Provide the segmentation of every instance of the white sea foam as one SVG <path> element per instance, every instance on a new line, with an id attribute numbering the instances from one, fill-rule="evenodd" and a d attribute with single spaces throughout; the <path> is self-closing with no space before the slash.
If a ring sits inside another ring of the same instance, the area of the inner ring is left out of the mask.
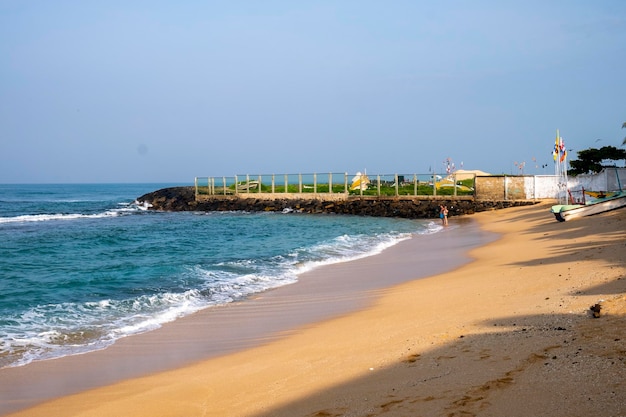
<path id="1" fill-rule="evenodd" d="M 29 309 L 14 321 L 16 325 L 6 327 L 0 337 L 0 354 L 21 351 L 25 352 L 19 360 L 9 364 L 3 364 L 0 360 L 0 368 L 4 366 L 21 366 L 33 361 L 83 353 L 94 350 L 105 348 L 120 338 L 156 329 L 164 323 L 169 322 L 207 307 L 206 299 L 200 295 L 198 290 L 190 290 L 183 293 L 165 293 L 141 296 L 137 299 L 119 300 L 102 300 L 81 305 L 66 303 L 59 305 L 44 305 Z"/>
<path id="2" fill-rule="evenodd" d="M 142 210 L 146 210 L 148 209 L 144 206 L 125 205 L 119 208 L 104 211 L 104 212 L 88 214 L 80 213 L 65 213 L 43 214 L 36 214 L 22 215 L 11 217 L 0 217 L 0 224 L 7 223 L 25 223 L 36 222 L 57 221 L 61 221 L 85 219 L 93 219 L 117 217 L 124 214 L 128 214 Z"/>
<path id="3" fill-rule="evenodd" d="M 27 215 L 23 215 L 12 217 L 0 217 L 0 223 L 14 223 L 37 222 L 41 222 L 55 220 L 72 220 L 84 218 L 96 218 L 109 217 L 119 215 L 115 212 L 104 212 L 106 213 L 88 215 L 84 214 L 45 214 Z"/>
<path id="4" fill-rule="evenodd" d="M 135 203 L 134 201 L 133 206 L 140 210 L 145 211 L 146 211 L 153 206 L 152 204 L 146 201 L 142 202 L 135 200 Z"/>
<path id="5" fill-rule="evenodd" d="M 375 236 L 360 235 L 354 236 L 343 235 L 338 237 L 332 242 L 317 245 L 312 248 L 312 252 L 325 254 L 318 259 L 314 259 L 306 261 L 298 266 L 297 273 L 302 273 L 307 272 L 322 266 L 357 260 L 378 254 L 387 249 L 403 241 L 411 238 L 411 234 L 406 233 L 397 235 L 386 234 Z"/>

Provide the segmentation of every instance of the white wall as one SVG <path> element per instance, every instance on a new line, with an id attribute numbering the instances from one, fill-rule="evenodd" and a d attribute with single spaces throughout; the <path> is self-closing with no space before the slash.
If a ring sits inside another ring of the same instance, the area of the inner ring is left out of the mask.
<path id="1" fill-rule="evenodd" d="M 607 168 L 597 174 L 581 175 L 574 177 L 568 177 L 567 188 L 573 191 L 583 189 L 593 191 L 616 191 L 620 189 L 626 189 L 626 168 Z M 533 176 L 524 176 L 524 186 L 526 198 L 531 199 L 556 199 L 563 198 L 566 192 L 565 184 L 559 184 L 560 177 L 553 175 L 537 175 Z"/>
<path id="2" fill-rule="evenodd" d="M 617 191 L 621 189 L 626 189 L 626 168 L 606 168 L 598 174 L 586 174 L 568 178 L 568 185 L 571 190 L 580 190 L 581 188 L 592 191 Z"/>

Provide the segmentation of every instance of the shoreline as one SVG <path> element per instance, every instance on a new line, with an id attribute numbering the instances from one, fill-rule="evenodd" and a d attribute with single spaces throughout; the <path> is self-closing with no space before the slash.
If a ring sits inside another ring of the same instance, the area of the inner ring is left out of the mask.
<path id="1" fill-rule="evenodd" d="M 12 398 L 10 403 L 0 404 L 0 415 L 24 409 L 42 402 L 129 379 L 186 366 L 193 363 L 265 344 L 310 325 L 357 311 L 371 304 L 379 291 L 400 283 L 450 270 L 468 262 L 467 249 L 495 239 L 495 235 L 484 232 L 472 218 L 459 218 L 453 227 L 433 234 L 416 234 L 410 239 L 402 241 L 378 254 L 361 259 L 322 266 L 299 275 L 296 283 L 272 289 L 244 300 L 221 306 L 211 307 L 163 325 L 158 329 L 120 339 L 105 349 L 52 359 L 33 362 L 23 366 L 0 369 L 0 398 Z M 416 275 L 413 257 L 417 250 L 428 254 L 429 261 Z M 386 278 L 389 261 L 394 263 L 394 274 Z"/>
<path id="2" fill-rule="evenodd" d="M 614 416 L 626 414 L 626 359 L 623 346 L 626 335 L 626 263 L 623 258 L 626 235 L 626 211 L 620 210 L 558 224 L 549 214 L 547 204 L 474 214 L 484 231 L 501 234 L 499 239 L 469 251 L 474 260 L 450 271 L 374 290 L 376 298 L 359 310 L 306 325 L 262 345 L 144 377 L 129 379 L 101 388 L 61 398 L 15 414 L 19 416 L 90 416 L 100 415 L 163 416 L 196 415 L 257 417 L 270 416 L 486 415 L 524 416 L 529 415 L 573 416 L 595 413 Z M 386 262 L 384 254 L 373 257 L 392 276 L 403 272 Z M 595 319 L 589 313 L 589 305 L 602 304 L 601 318 Z M 412 271 L 420 271 L 420 264 L 413 262 Z"/>

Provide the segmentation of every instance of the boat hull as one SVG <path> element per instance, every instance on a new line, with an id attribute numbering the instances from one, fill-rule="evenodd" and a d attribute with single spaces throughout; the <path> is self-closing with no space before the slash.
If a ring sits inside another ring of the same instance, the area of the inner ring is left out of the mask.
<path id="1" fill-rule="evenodd" d="M 612 197 L 584 205 L 557 205 L 552 207 L 551 211 L 555 216 L 556 220 L 561 221 L 565 221 L 580 217 L 593 215 L 612 210 L 624 207 L 626 207 L 626 193 L 622 192 Z"/>

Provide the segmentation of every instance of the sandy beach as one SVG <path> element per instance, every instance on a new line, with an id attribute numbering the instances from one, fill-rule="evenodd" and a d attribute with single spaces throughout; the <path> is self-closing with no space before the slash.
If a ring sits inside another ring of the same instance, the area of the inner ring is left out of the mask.
<path id="1" fill-rule="evenodd" d="M 481 213 L 471 216 L 484 231 L 500 236 L 469 252 L 473 260 L 442 274 L 425 266 L 443 261 L 406 255 L 411 249 L 411 241 L 370 258 L 367 268 L 358 269 L 344 265 L 331 267 L 334 275 L 386 274 L 389 278 L 386 286 L 369 289 L 362 298 L 351 296 L 357 303 L 355 312 L 330 311 L 328 315 L 260 344 L 251 334 L 250 345 L 234 353 L 218 353 L 210 359 L 192 356 L 192 363 L 138 377 L 125 377 L 122 381 L 55 399 L 10 415 L 17 416 L 239 416 L 243 417 L 288 416 L 585 416 L 589 415 L 626 416 L 626 229 L 626 209 L 558 224 L 550 213 L 548 203 L 531 206 Z M 123 361 L 123 345 L 105 354 L 110 360 Z M 412 274 L 434 273 L 426 278 L 410 281 L 393 278 Z M 164 347 L 145 338 L 145 355 Z M 589 306 L 601 304 L 600 317 L 594 318 Z M 194 332 L 193 327 L 174 326 L 184 332 Z M 89 363 L 90 353 L 74 360 Z M 78 368 L 55 371 L 81 373 Z M 282 309 L 280 302 L 273 302 L 270 307 Z M 292 286 L 299 291 L 306 291 L 306 286 Z M 245 314 L 231 319 L 245 320 Z M 450 223 L 464 220 L 451 217 Z"/>

